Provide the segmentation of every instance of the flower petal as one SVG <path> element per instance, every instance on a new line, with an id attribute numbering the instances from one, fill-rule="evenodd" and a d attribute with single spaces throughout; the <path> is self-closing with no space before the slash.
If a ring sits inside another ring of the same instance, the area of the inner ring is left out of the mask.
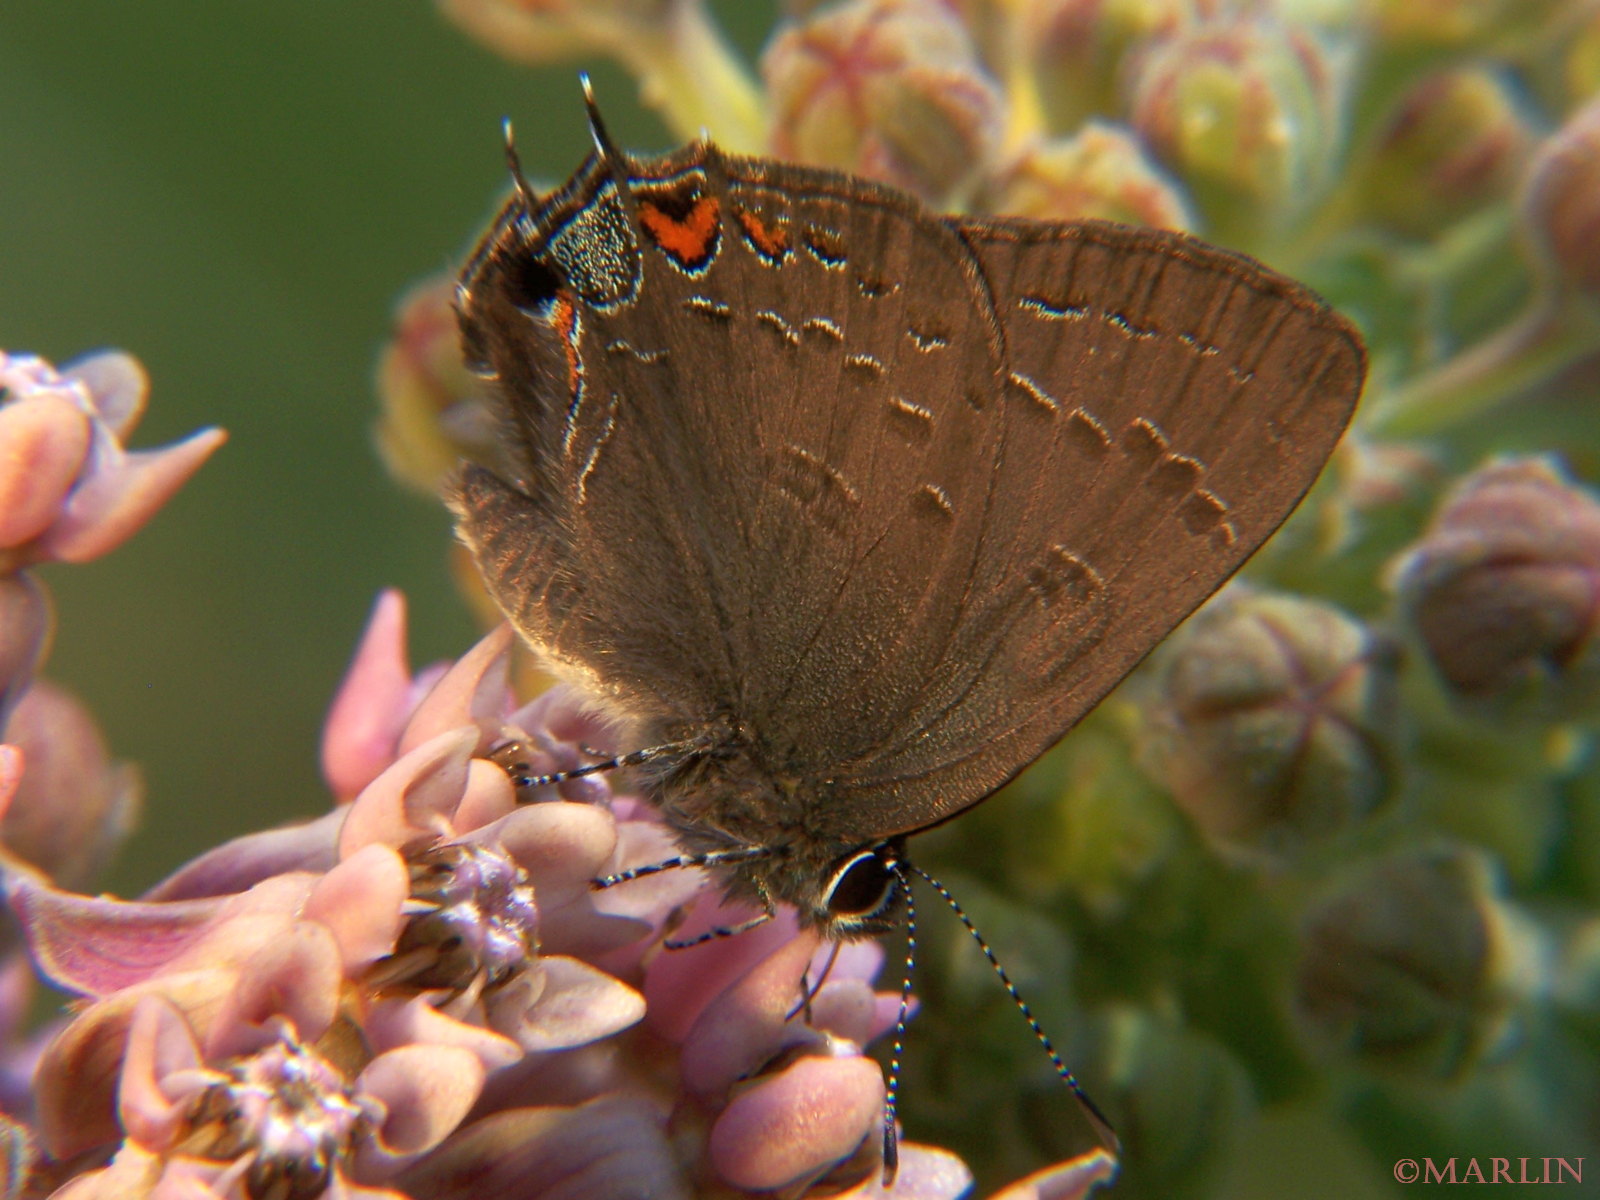
<path id="1" fill-rule="evenodd" d="M 852 1154 L 867 1137 L 877 1135 L 883 1111 L 884 1080 L 876 1061 L 859 1057 L 830 1058 L 808 1057 L 735 1097 L 713 1126 L 708 1147 L 713 1166 L 724 1180 L 736 1187 L 759 1191 L 776 1189 L 810 1177 Z"/>
<path id="2" fill-rule="evenodd" d="M 3 819 L 18 790 L 24 769 L 24 756 L 18 747 L 4 743 L 0 748 L 0 819 Z"/>
<path id="3" fill-rule="evenodd" d="M 826 982 L 813 999 L 811 1006 L 811 1022 L 814 1027 L 863 1046 L 884 1030 L 878 1028 L 879 997 L 866 982 L 855 979 L 845 979 Z M 885 996 L 897 1017 L 899 996 Z"/>
<path id="4" fill-rule="evenodd" d="M 690 1093 L 707 1099 L 720 1096 L 738 1079 L 751 1075 L 786 1046 L 820 1039 L 803 1021 L 790 1021 L 787 1015 L 797 1007 L 802 995 L 802 980 L 821 937 L 815 930 L 804 931 L 771 953 L 707 1005 L 684 1040 L 680 1065 L 683 1081 Z"/>
<path id="5" fill-rule="evenodd" d="M 313 920 L 330 930 L 339 946 L 346 973 L 352 976 L 381 957 L 392 952 L 404 923 L 403 907 L 410 893 L 409 870 L 400 855 L 390 847 L 369 843 L 330 869 L 314 886 L 301 914 L 308 920 Z"/>
<path id="6" fill-rule="evenodd" d="M 83 467 L 91 439 L 91 424 L 86 414 L 65 395 L 58 392 L 43 392 L 0 406 L 0 548 L 16 548 L 42 535 L 55 522 L 73 485 Z"/>
<path id="7" fill-rule="evenodd" d="M 446 731 L 474 723 L 483 731 L 498 730 L 509 708 L 510 694 L 508 688 L 509 651 L 514 636 L 510 626 L 503 624 L 484 637 L 453 664 L 420 702 L 400 736 L 399 751 L 405 753 Z"/>
<path id="8" fill-rule="evenodd" d="M 467 786 L 470 759 L 480 736 L 475 726 L 449 730 L 410 750 L 383 772 L 357 796 L 349 807 L 338 841 L 340 856 L 347 856 L 369 843 L 401 848 L 420 841 L 448 837 L 452 831 L 450 819 Z"/>
<path id="9" fill-rule="evenodd" d="M 372 1002 L 362 1023 L 363 1032 L 375 1050 L 381 1052 L 411 1044 L 432 1044 L 458 1046 L 470 1050 L 492 1072 L 520 1061 L 524 1052 L 514 1041 L 492 1030 L 467 1023 L 441 1012 L 430 1003 L 427 995 L 400 998 L 383 998 Z"/>
<path id="10" fill-rule="evenodd" d="M 7 900 L 23 928 L 39 971 L 63 988 L 90 996 L 104 996 L 143 980 L 168 965 L 201 939 L 223 913 L 222 900 L 204 900 L 156 904 L 120 901 L 109 897 L 89 897 L 56 889 L 38 878 L 14 872 L 7 881 Z"/>
<path id="11" fill-rule="evenodd" d="M 209 1059 L 222 1059 L 251 1053 L 279 1039 L 281 1021 L 286 1019 L 300 1038 L 313 1043 L 327 1031 L 337 1014 L 343 976 L 338 945 L 328 928 L 312 921 L 298 921 L 280 937 L 260 947 L 243 965 L 238 984 L 220 1010 L 204 1041 Z"/>
<path id="12" fill-rule="evenodd" d="M 686 868 L 664 871 L 599 891 L 595 895 L 596 906 L 602 911 L 617 915 L 635 917 L 660 926 L 671 914 L 687 909 L 703 891 L 710 895 L 706 873 L 699 869 Z M 670 830 L 656 821 L 623 819 L 619 817 L 617 828 L 618 845 L 610 870 L 615 871 L 665 860 L 682 852 Z"/>
<path id="13" fill-rule="evenodd" d="M 350 665 L 338 689 L 324 723 L 321 752 L 323 775 L 334 795 L 342 800 L 352 798 L 371 782 L 395 759 L 398 739 L 412 704 L 411 676 L 406 647 L 406 607 L 403 593 L 392 589 L 380 593 Z"/>
<path id="14" fill-rule="evenodd" d="M 521 807 L 493 827 L 493 838 L 525 870 L 538 895 L 541 906 L 590 892 L 590 882 L 601 873 L 615 851 L 618 836 L 615 820 L 607 810 L 573 802 L 553 801 Z"/>
<path id="15" fill-rule="evenodd" d="M 106 1168 L 77 1176 L 51 1194 L 50 1200 L 140 1200 L 153 1195 L 151 1190 L 156 1184 L 161 1172 L 161 1163 L 158 1157 L 133 1144 L 125 1144 Z"/>
<path id="16" fill-rule="evenodd" d="M 1078 1157 L 1041 1170 L 1005 1188 L 991 1200 L 1084 1200 L 1102 1184 L 1109 1184 L 1117 1175 L 1117 1160 L 1105 1150 L 1097 1149 Z"/>
<path id="17" fill-rule="evenodd" d="M 165 1076 L 200 1070 L 204 1066 L 200 1051 L 185 1020 L 167 1001 L 155 996 L 146 996 L 134 1008 L 126 1040 L 118 1091 L 118 1110 L 127 1138 L 152 1151 L 169 1150 L 187 1115 L 192 1092 L 185 1090 L 172 1095 L 162 1086 Z"/>
<path id="18" fill-rule="evenodd" d="M 495 762 L 481 758 L 474 758 L 469 765 L 468 779 L 461 798 L 452 817 L 452 827 L 459 833 L 474 831 L 504 819 L 518 810 L 515 787 L 505 769 Z"/>
<path id="19" fill-rule="evenodd" d="M 201 431 L 180 442 L 160 449 L 127 453 L 110 443 L 109 433 L 96 447 L 90 469 L 64 505 L 60 517 L 38 543 L 41 556 L 64 562 L 85 562 L 109 553 L 143 526 L 227 439 L 223 430 L 212 428 Z"/>
<path id="20" fill-rule="evenodd" d="M 453 1132 L 477 1099 L 486 1074 L 481 1061 L 467 1049 L 441 1045 L 413 1045 L 392 1050 L 378 1056 L 365 1068 L 358 1081 L 359 1090 L 383 1102 L 386 1114 L 377 1135 L 382 1157 L 358 1152 L 358 1174 L 365 1178 L 385 1178 L 401 1166 L 396 1157 L 410 1158 L 432 1149 Z"/>
<path id="21" fill-rule="evenodd" d="M 663 1117 L 640 1097 L 608 1096 L 574 1108 L 516 1109 L 475 1121 L 395 1181 L 409 1194 L 436 1200 L 588 1200 L 602 1197 L 626 1200 L 690 1200 L 690 1193 L 665 1134 Z"/>
<path id="22" fill-rule="evenodd" d="M 122 1135 L 114 1106 L 132 1012 L 144 997 L 157 993 L 190 1017 L 190 1025 L 202 1025 L 236 983 L 236 972 L 217 970 L 162 977 L 158 983 L 125 990 L 80 1012 L 44 1049 L 35 1078 L 35 1125 L 47 1150 L 56 1158 L 65 1160 L 89 1149 L 114 1144 Z"/>
<path id="23" fill-rule="evenodd" d="M 51 605 L 44 588 L 26 573 L 0 575 L 0 733 L 4 730 L 10 714 L 29 686 L 48 645 L 54 621 Z"/>
<path id="24" fill-rule="evenodd" d="M 716 939 L 688 948 L 664 952 L 649 963 L 643 989 L 649 1005 L 647 1022 L 654 1031 L 674 1042 L 681 1042 L 707 1005 L 760 960 L 796 935 L 794 911 L 784 908 L 777 917 L 736 937 Z M 714 891 L 705 890 L 674 938 L 685 940 L 718 926 L 732 926 L 755 915 L 750 908 L 722 903 Z"/>
<path id="25" fill-rule="evenodd" d="M 974 1179 L 971 1171 L 958 1156 L 940 1148 L 900 1142 L 898 1147 L 899 1167 L 892 1186 L 884 1187 L 881 1171 L 871 1171 L 856 1187 L 837 1195 L 833 1200 L 968 1200 Z"/>
<path id="26" fill-rule="evenodd" d="M 636 1024 L 645 1014 L 645 999 L 629 986 L 580 960 L 558 956 L 543 956 L 535 967 L 544 975 L 544 986 L 530 1007 L 518 1007 L 518 990 L 505 987 L 503 998 L 494 992 L 484 998 L 490 1009 L 491 1025 L 512 1037 L 527 1051 L 566 1049 L 602 1038 Z"/>
<path id="27" fill-rule="evenodd" d="M 139 360 L 122 351 L 110 350 L 89 354 L 62 365 L 59 376 L 66 382 L 83 384 L 91 396 L 95 413 L 118 439 L 125 442 L 128 435 L 133 432 L 144 412 L 149 390 L 149 377 Z"/>
<path id="28" fill-rule="evenodd" d="M 341 807 L 305 823 L 240 836 L 195 858 L 140 897 L 146 901 L 176 901 L 220 896 L 241 893 L 272 877 L 292 873 L 325 873 L 337 864 L 336 840 L 347 813 Z"/>

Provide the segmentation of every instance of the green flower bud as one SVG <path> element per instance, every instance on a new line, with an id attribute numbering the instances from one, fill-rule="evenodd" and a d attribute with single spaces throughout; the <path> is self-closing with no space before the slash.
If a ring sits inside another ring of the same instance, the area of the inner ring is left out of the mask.
<path id="1" fill-rule="evenodd" d="M 1123 1176 L 1124 1185 L 1143 1196 L 1202 1196 L 1219 1194 L 1215 1189 L 1255 1111 L 1254 1091 L 1247 1071 L 1227 1049 L 1207 1035 L 1139 1010 L 1124 1009 L 1114 1014 L 1097 1040 L 1105 1066 L 1092 1068 L 1096 1077 L 1112 1079 L 1112 1093 L 1105 1101 L 1119 1118 L 1124 1134 L 1137 1130 Z"/>
<path id="2" fill-rule="evenodd" d="M 1194 228 L 1195 220 L 1180 186 L 1150 161 L 1137 138 L 1123 127 L 1091 120 L 1076 135 L 1035 145 L 1011 161 L 986 182 L 975 204 L 982 210 L 1053 220 L 1096 218 L 1182 230 Z"/>
<path id="3" fill-rule="evenodd" d="M 1509 1029 L 1518 990 L 1512 981 L 1537 974 L 1538 941 L 1500 904 L 1490 869 L 1479 855 L 1462 851 L 1443 850 L 1394 856 L 1367 869 L 1307 915 L 1294 987 L 1294 1008 L 1309 1038 L 1322 1049 L 1403 1074 L 1446 1079 L 1459 1076 L 1497 1047 Z"/>
<path id="4" fill-rule="evenodd" d="M 1521 204 L 1523 223 L 1546 271 L 1559 282 L 1580 291 L 1592 300 L 1600 297 L 1600 96 L 1595 97 L 1569 117 L 1565 124 L 1539 147 L 1530 165 Z"/>
<path id="5" fill-rule="evenodd" d="M 1431 48 L 1456 50 L 1499 46 L 1520 35 L 1535 31 L 1564 5 L 1568 0 L 1369 0 L 1369 18 L 1384 48 L 1410 50 Z"/>
<path id="6" fill-rule="evenodd" d="M 1219 9 L 1218 0 L 1028 0 L 1022 9 L 1026 43 L 1037 57 L 1039 81 L 1056 126 L 1069 127 L 1088 115 L 1115 109 L 1119 77 L 1130 54 L 1150 39 L 1170 36 L 1195 26 Z"/>
<path id="7" fill-rule="evenodd" d="M 1600 499 L 1571 483 L 1549 458 L 1494 460 L 1461 481 L 1441 505 L 1424 537 L 1393 567 L 1391 576 L 1401 613 L 1445 683 L 1462 699 L 1494 702 L 1497 711 L 1563 716 L 1593 711 L 1600 698 L 1600 651 L 1595 638 L 1595 578 L 1600 569 Z"/>
<path id="8" fill-rule="evenodd" d="M 1002 132 L 1003 102 L 999 89 L 983 68 L 965 25 L 944 7 L 907 0 L 852 0 L 780 31 L 763 56 L 763 70 L 773 108 L 772 143 L 774 154 L 882 178 L 938 202 L 957 190 L 987 161 Z"/>
<path id="9" fill-rule="evenodd" d="M 1581 103 L 1590 97 L 1600 94 L 1600 5 L 1593 5 L 1578 18 L 1578 23 L 1569 31 L 1562 60 L 1562 72 L 1566 95 L 1572 103 Z"/>
<path id="10" fill-rule="evenodd" d="M 1419 236 L 1430 235 L 1486 204 L 1510 196 L 1534 143 L 1518 90 L 1502 72 L 1477 65 L 1438 72 L 1420 80 L 1401 101 L 1382 134 L 1366 172 L 1365 195 L 1371 214 L 1401 232 Z"/>
<path id="11" fill-rule="evenodd" d="M 1227 853 L 1287 855 L 1322 842 L 1359 824 L 1394 795 L 1395 675 L 1388 647 L 1360 622 L 1323 602 L 1235 587 L 1190 620 L 1159 652 L 1152 677 L 1144 759 L 1214 846 Z"/>
<path id="12" fill-rule="evenodd" d="M 1132 70 L 1131 121 L 1159 157 L 1191 186 L 1214 227 L 1230 238 L 1251 233 L 1263 217 L 1276 226 L 1291 218 L 1321 190 L 1337 158 L 1342 133 L 1337 116 L 1339 105 L 1332 66 L 1318 44 L 1303 31 L 1264 20 L 1236 20 L 1187 30 L 1152 45 Z"/>

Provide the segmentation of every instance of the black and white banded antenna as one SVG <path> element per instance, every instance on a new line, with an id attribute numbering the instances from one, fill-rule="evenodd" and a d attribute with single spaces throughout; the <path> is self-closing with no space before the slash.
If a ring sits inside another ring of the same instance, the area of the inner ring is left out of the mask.
<path id="1" fill-rule="evenodd" d="M 905 866 L 898 858 L 889 859 L 889 867 L 894 872 L 906 906 L 906 949 L 898 1009 L 895 1024 L 885 1098 L 882 1138 L 882 1183 L 887 1188 L 893 1183 L 898 1169 L 898 1140 L 896 1126 L 896 1112 L 906 1030 L 909 1014 L 916 950 L 916 914 L 914 898 Z"/>
<path id="2" fill-rule="evenodd" d="M 1123 1155 L 1121 1142 L 1109 1120 L 1086 1092 L 1072 1071 L 1068 1068 L 1029 1006 L 1001 964 L 990 946 L 961 906 L 941 882 L 914 864 L 907 863 L 903 866 L 918 875 L 938 892 L 976 943 L 1045 1052 L 1058 1077 L 1065 1083 L 1077 1101 L 1086 1119 L 1104 1148 L 1118 1160 Z M 898 1056 L 899 1045 L 897 1037 L 896 1050 Z"/>

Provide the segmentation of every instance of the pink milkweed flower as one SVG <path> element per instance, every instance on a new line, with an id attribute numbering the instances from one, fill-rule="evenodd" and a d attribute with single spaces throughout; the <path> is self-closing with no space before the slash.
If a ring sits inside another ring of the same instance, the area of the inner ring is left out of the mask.
<path id="1" fill-rule="evenodd" d="M 204 1200 L 237 1200 L 264 1195 L 402 1200 L 403 1193 L 363 1183 L 384 1180 L 443 1140 L 472 1105 L 482 1081 L 482 1066 L 470 1052 L 449 1046 L 406 1047 L 373 1057 L 353 1080 L 337 1061 L 337 1038 L 312 1039 L 281 1015 L 259 1026 L 261 1036 L 227 1054 L 208 1053 L 179 1009 L 152 995 L 133 1008 L 119 1075 L 118 1110 L 128 1139 L 106 1168 L 81 1176 L 57 1194 L 69 1200 L 181 1196 Z"/>
<path id="2" fill-rule="evenodd" d="M 829 947 L 784 911 L 745 934 L 672 947 L 749 918 L 699 869 L 675 869 L 596 889 L 595 880 L 675 855 L 673 835 L 650 805 L 595 776 L 548 783 L 542 776 L 586 762 L 614 734 L 560 687 L 517 709 L 507 686 L 508 633 L 495 631 L 455 662 L 414 676 L 405 662 L 403 608 L 393 594 L 381 600 L 327 724 L 324 762 L 349 802 L 297 827 L 244 836 L 191 862 L 137 902 L 71 895 L 14 864 L 8 892 L 41 971 L 89 1002 L 48 1045 L 37 1077 L 38 1129 L 54 1170 L 84 1169 L 61 1193 L 72 1200 L 117 1196 L 236 1198 L 279 1183 L 306 1197 L 544 1200 L 644 1192 L 665 1198 L 778 1192 L 954 1200 L 972 1179 L 953 1154 L 904 1143 L 893 1188 L 882 1182 L 884 1075 L 862 1048 L 896 1023 L 902 997 L 872 988 L 884 954 L 874 942 Z M 1029 1184 L 1009 1200 L 1067 1200 L 1083 1193 Z M 303 1082 L 297 1107 L 271 1098 L 290 1076 Z"/>
<path id="3" fill-rule="evenodd" d="M 405 891 L 404 869 L 393 856 L 374 850 L 320 875 L 304 872 L 275 876 L 238 895 L 187 901 L 129 901 L 64 893 L 12 864 L 6 896 L 26 935 L 38 970 L 58 985 L 85 997 L 88 1003 L 45 1049 L 35 1081 L 36 1117 L 41 1140 L 61 1160 L 118 1140 L 115 1067 L 123 1052 L 133 1010 L 152 995 L 182 1012 L 196 1038 L 209 1054 L 232 1054 L 260 1040 L 264 1027 L 281 1017 L 290 1020 L 301 1036 L 313 1040 L 332 1028 L 356 996 L 348 985 L 395 943 Z M 365 898 L 359 907 L 348 902 L 353 894 Z"/>
<path id="4" fill-rule="evenodd" d="M 109 552 L 142 527 L 226 438 L 222 431 L 208 428 L 166 448 L 128 452 L 122 443 L 141 417 L 149 384 L 141 366 L 132 357 L 112 351 L 81 359 L 59 371 L 41 358 L 0 354 L 0 563 L 8 572 L 38 561 L 84 562 Z"/>

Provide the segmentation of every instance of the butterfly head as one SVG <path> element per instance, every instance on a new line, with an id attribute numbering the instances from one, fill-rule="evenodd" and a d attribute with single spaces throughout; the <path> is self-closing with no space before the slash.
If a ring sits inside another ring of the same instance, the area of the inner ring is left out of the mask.
<path id="1" fill-rule="evenodd" d="M 899 926 L 904 910 L 904 892 L 907 882 L 899 848 L 890 842 L 859 849 L 835 861 L 817 896 L 819 903 L 809 914 L 832 939 L 845 940 L 881 934 Z"/>
<path id="2" fill-rule="evenodd" d="M 751 846 L 687 856 L 682 863 L 709 867 L 729 894 L 773 912 L 777 905 L 793 906 L 802 924 L 819 929 L 829 941 L 850 941 L 885 934 L 904 925 L 908 871 L 899 842 L 880 842 L 838 854 L 800 841 L 781 844 Z"/>

